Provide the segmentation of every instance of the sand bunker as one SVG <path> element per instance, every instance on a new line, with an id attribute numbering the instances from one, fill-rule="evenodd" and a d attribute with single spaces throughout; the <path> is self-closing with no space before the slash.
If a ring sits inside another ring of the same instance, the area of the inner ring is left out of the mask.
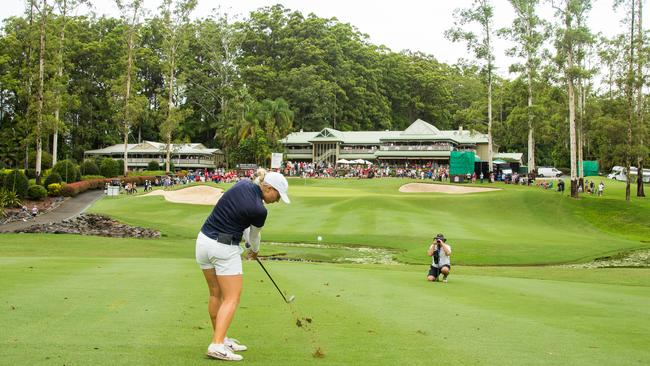
<path id="1" fill-rule="evenodd" d="M 169 202 L 190 204 L 209 205 L 215 205 L 223 193 L 223 189 L 200 185 L 173 191 L 155 190 L 142 196 L 153 196 L 162 195 Z"/>
<path id="2" fill-rule="evenodd" d="M 402 186 L 399 189 L 400 192 L 409 193 L 430 193 L 463 194 L 496 191 L 501 189 L 490 188 L 468 187 L 464 186 L 450 185 L 437 184 L 421 183 L 410 183 Z"/>

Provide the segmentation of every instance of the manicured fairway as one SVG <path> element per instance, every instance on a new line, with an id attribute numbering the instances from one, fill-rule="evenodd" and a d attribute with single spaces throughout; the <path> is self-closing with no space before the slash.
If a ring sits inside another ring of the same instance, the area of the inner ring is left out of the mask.
<path id="1" fill-rule="evenodd" d="M 650 362 L 650 307 L 650 271 L 646 269 L 589 270 L 561 269 L 555 270 L 457 267 L 448 284 L 424 282 L 424 266 L 371 266 L 267 262 L 267 266 L 281 286 L 298 298 L 293 306 L 286 305 L 254 262 L 245 263 L 245 292 L 231 334 L 250 345 L 244 360 L 250 365 L 398 365 L 430 365 L 433 356 L 451 364 L 646 365 Z M 207 293 L 201 274 L 191 259 L 151 258 L 101 258 L 77 257 L 74 249 L 59 257 L 0 257 L 0 365 L 182 365 L 214 363 L 202 356 L 211 334 L 206 308 Z M 309 328 L 296 326 L 296 318 L 312 318 Z M 315 360 L 311 355 L 319 346 L 327 357 Z"/>
<path id="2" fill-rule="evenodd" d="M 607 197 L 573 200 L 536 188 L 497 185 L 502 191 L 461 196 L 398 193 L 397 189 L 409 180 L 294 180 L 290 182 L 291 205 L 273 204 L 261 239 L 288 244 L 262 244 L 262 253 L 330 262 L 360 254 L 355 245 L 396 249 L 396 259 L 416 264 L 371 265 L 269 261 L 265 264 L 283 290 L 298 299 L 287 306 L 255 262 L 244 262 L 244 295 L 230 334 L 249 346 L 244 362 L 250 365 L 559 365 L 650 365 L 650 268 L 588 269 L 542 266 L 538 264 L 587 261 L 600 256 L 650 246 L 649 202 L 635 199 L 629 204 L 622 200 L 621 184 L 608 182 Z M 91 209 L 128 223 L 160 229 L 163 236 L 155 240 L 119 239 L 68 235 L 0 234 L 0 365 L 205 365 L 217 363 L 202 356 L 211 336 L 205 282 L 194 261 L 194 238 L 211 207 L 167 203 L 160 197 L 125 197 L 99 200 Z M 444 231 L 454 248 L 452 273 L 449 284 L 425 282 L 429 259 L 424 253 L 432 235 Z M 297 246 L 288 243 L 316 243 L 319 234 L 329 247 Z M 324 359 L 311 356 L 319 347 L 325 354 Z"/>
<path id="3" fill-rule="evenodd" d="M 606 197 L 583 196 L 579 201 L 563 197 L 558 193 L 537 188 L 498 184 L 484 185 L 505 189 L 496 192 L 461 195 L 399 193 L 398 187 L 413 180 L 392 179 L 362 180 L 312 180 L 290 179 L 291 205 L 277 204 L 269 206 L 269 216 L 262 240 L 284 242 L 316 243 L 317 236 L 322 236 L 324 244 L 362 245 L 395 248 L 402 251 L 396 257 L 403 262 L 425 263 L 427 259 L 423 254 L 432 237 L 439 232 L 445 233 L 455 250 L 454 263 L 486 265 L 537 264 L 579 262 L 632 249 L 650 247 L 650 202 L 636 199 L 628 204 L 622 200 L 621 183 L 608 182 Z M 126 222 L 161 229 L 170 238 L 193 239 L 211 208 L 207 206 L 170 204 L 160 197 L 121 197 L 99 201 L 92 210 L 108 214 Z"/>

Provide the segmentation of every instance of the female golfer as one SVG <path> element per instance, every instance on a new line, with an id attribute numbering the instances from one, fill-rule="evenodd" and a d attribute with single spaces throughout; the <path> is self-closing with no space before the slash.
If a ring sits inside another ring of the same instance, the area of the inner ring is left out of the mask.
<path id="1" fill-rule="evenodd" d="M 250 243 L 249 256 L 256 259 L 260 244 L 260 233 L 268 214 L 264 204 L 274 203 L 281 199 L 286 203 L 290 202 L 287 194 L 288 182 L 281 173 L 271 172 L 267 173 L 263 168 L 257 171 L 257 178 L 253 181 L 247 179 L 241 180 L 223 194 L 202 227 L 196 241 L 196 259 L 203 272 L 209 288 L 209 298 L 208 309 L 214 331 L 212 342 L 208 348 L 207 355 L 212 358 L 236 361 L 244 359 L 234 351 L 243 351 L 248 348 L 234 339 L 225 337 L 239 303 L 242 289 L 242 266 L 241 255 L 244 249 L 239 245 L 243 237 L 246 243 Z"/>

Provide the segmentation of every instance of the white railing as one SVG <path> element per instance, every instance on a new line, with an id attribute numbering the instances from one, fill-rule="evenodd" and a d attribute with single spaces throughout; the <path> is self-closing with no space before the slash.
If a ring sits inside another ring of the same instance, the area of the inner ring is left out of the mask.
<path id="1" fill-rule="evenodd" d="M 214 159 L 178 159 L 172 158 L 171 161 L 176 165 L 196 164 L 201 165 L 206 165 L 213 166 L 215 163 Z M 152 161 L 156 161 L 160 164 L 165 164 L 165 158 L 128 158 L 127 164 L 147 164 Z"/>
<path id="2" fill-rule="evenodd" d="M 409 146 L 403 145 L 399 146 L 382 146 L 379 148 L 383 151 L 452 151 L 452 145 L 431 145 L 427 146 L 423 145 Z"/>
<path id="3" fill-rule="evenodd" d="M 288 149 L 286 150 L 287 154 L 312 154 L 313 150 L 311 149 Z"/>
<path id="4" fill-rule="evenodd" d="M 370 154 L 374 153 L 377 149 L 340 149 L 340 154 L 357 154 L 361 153 L 366 154 Z"/>

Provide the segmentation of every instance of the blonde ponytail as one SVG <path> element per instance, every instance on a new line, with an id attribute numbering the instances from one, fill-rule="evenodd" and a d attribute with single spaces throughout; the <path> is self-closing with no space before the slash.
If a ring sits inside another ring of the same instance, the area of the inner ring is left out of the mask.
<path id="1" fill-rule="evenodd" d="M 255 174 L 254 183 L 260 186 L 263 181 L 264 183 L 264 179 L 267 172 L 264 168 L 258 168 L 257 172 Z"/>

